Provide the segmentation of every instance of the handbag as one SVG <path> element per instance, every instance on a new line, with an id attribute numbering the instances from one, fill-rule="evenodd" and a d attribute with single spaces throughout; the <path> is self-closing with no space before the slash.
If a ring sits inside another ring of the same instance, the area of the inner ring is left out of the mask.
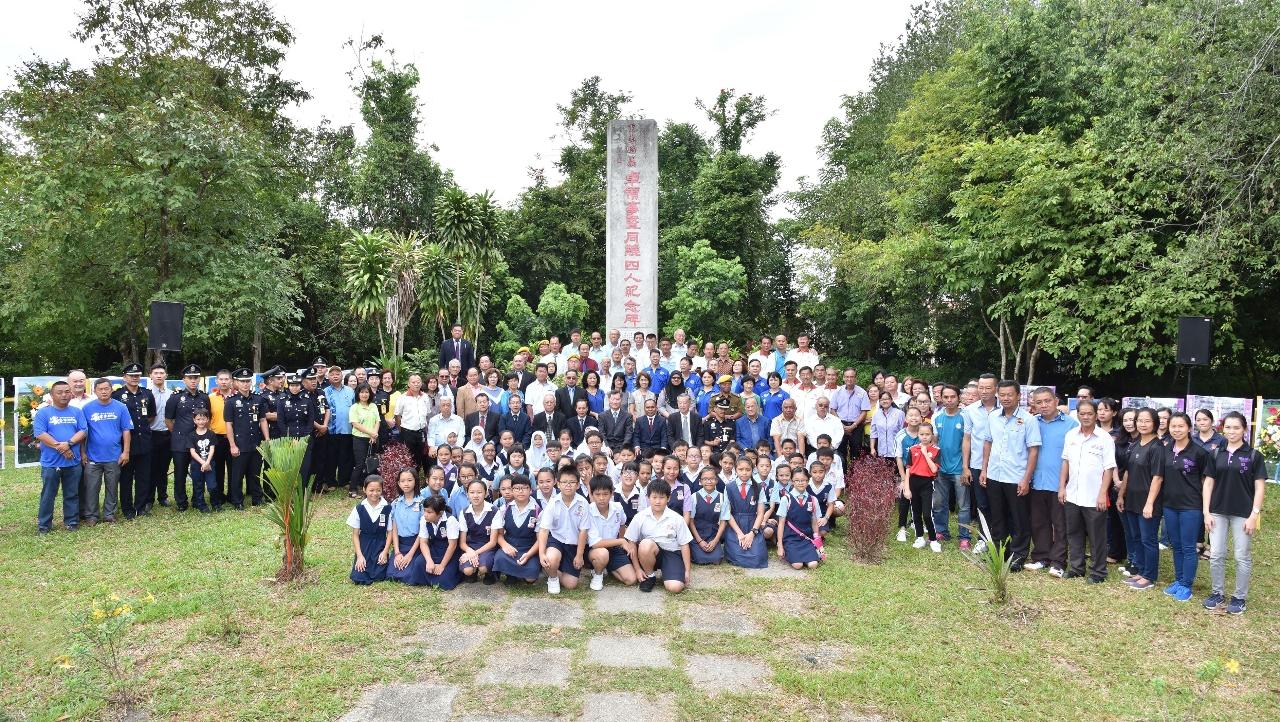
<path id="1" fill-rule="evenodd" d="M 364 470 L 366 475 L 375 475 L 379 473 L 379 471 L 381 460 L 381 455 L 371 451 L 366 457 L 364 464 Z"/>

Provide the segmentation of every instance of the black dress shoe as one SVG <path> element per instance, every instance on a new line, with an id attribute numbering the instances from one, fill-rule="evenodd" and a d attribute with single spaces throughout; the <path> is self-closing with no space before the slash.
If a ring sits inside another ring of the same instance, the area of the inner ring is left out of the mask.
<path id="1" fill-rule="evenodd" d="M 159 505 L 163 507 L 167 507 L 171 506 L 170 500 L 166 498 L 163 498 L 158 501 Z"/>
<path id="2" fill-rule="evenodd" d="M 240 511 L 244 511 L 246 506 L 242 503 L 236 503 L 238 504 L 233 504 L 233 506 L 236 510 Z"/>
<path id="3" fill-rule="evenodd" d="M 1084 576 L 1084 575 L 1077 573 L 1068 571 L 1063 574 L 1063 579 L 1069 579 L 1078 578 Z"/>
<path id="4" fill-rule="evenodd" d="M 188 503 L 180 501 L 176 505 L 176 510 L 179 512 L 183 512 L 188 509 Z"/>
<path id="5" fill-rule="evenodd" d="M 483 582 L 484 585 L 492 585 L 496 583 L 497 579 L 497 575 L 493 572 L 489 572 L 484 575 Z"/>

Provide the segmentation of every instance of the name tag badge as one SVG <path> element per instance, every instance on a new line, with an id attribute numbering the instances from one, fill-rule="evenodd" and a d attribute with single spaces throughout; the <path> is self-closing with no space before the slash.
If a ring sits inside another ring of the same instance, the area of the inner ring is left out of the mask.
<path id="1" fill-rule="evenodd" d="M 527 526 L 531 529 L 535 529 L 536 527 L 537 520 L 531 516 L 528 521 Z"/>
<path id="2" fill-rule="evenodd" d="M 718 501 L 715 505 L 714 503 L 713 511 L 717 513 L 721 511 L 721 505 Z"/>
<path id="3" fill-rule="evenodd" d="M 387 520 L 385 516 L 378 516 L 378 526 L 385 527 L 387 523 Z"/>

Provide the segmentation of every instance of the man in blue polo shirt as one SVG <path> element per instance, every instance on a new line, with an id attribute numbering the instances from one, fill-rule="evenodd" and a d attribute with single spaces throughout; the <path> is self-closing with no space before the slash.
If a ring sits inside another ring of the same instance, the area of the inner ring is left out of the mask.
<path id="1" fill-rule="evenodd" d="M 109 523 L 115 522 L 118 508 L 121 467 L 129 462 L 133 424 L 129 409 L 120 401 L 112 398 L 111 381 L 105 377 L 96 379 L 93 385 L 94 400 L 82 407 L 87 427 L 86 456 L 80 500 L 85 524 L 93 527 L 99 520 L 99 499 L 105 485 L 105 504 L 102 508 L 102 520 Z"/>
<path id="2" fill-rule="evenodd" d="M 63 497 L 63 520 L 69 531 L 78 530 L 80 509 L 79 488 L 82 473 L 81 458 L 81 442 L 86 438 L 87 428 L 85 418 L 81 410 L 70 405 L 72 393 L 67 381 L 56 381 L 50 388 L 50 404 L 37 409 L 33 418 L 33 435 L 40 443 L 40 458 L 42 485 L 38 513 L 38 533 L 46 534 L 51 530 L 53 518 L 53 504 L 61 487 Z"/>
<path id="3" fill-rule="evenodd" d="M 1011 571 L 1021 571 L 1028 555 L 1030 543 L 1030 513 L 1029 496 L 1032 476 L 1037 460 L 1041 443 L 1038 422 L 1029 412 L 1020 407 L 1020 387 L 1015 381 L 1003 380 L 997 386 L 998 408 L 990 413 L 986 429 L 974 436 L 983 442 L 983 460 L 979 482 L 986 490 L 991 510 L 989 524 L 993 541 L 1000 542 L 1010 538 L 1006 553 L 1011 562 Z"/>
<path id="4" fill-rule="evenodd" d="M 970 503 L 970 519 L 976 523 L 980 514 L 990 518 L 991 514 L 985 487 L 978 483 L 981 472 L 983 453 L 982 437 L 986 432 L 990 413 L 996 409 L 996 390 L 997 380 L 995 374 L 983 373 L 977 381 L 978 399 L 963 408 L 962 413 L 965 422 L 963 450 L 966 465 L 962 472 L 961 483 L 968 487 Z M 974 549 L 975 554 L 982 554 L 985 549 L 985 542 L 980 539 Z M 964 549 L 963 542 L 960 549 Z"/>
<path id="5" fill-rule="evenodd" d="M 969 525 L 971 521 L 969 502 L 969 487 L 962 483 L 961 478 L 966 461 L 963 452 L 965 422 L 959 407 L 959 389 L 952 384 L 944 384 L 941 393 L 943 407 L 932 419 L 938 446 L 940 450 L 938 471 L 934 484 L 933 507 L 934 526 L 941 540 L 950 540 L 949 521 L 951 500 L 954 493 L 957 504 L 960 547 L 963 551 L 968 549 L 970 538 Z"/>
<path id="6" fill-rule="evenodd" d="M 1047 387 L 1038 387 L 1032 393 L 1029 400 L 1031 411 L 1036 413 L 1042 443 L 1033 474 L 1030 496 L 1030 518 L 1033 549 L 1030 562 L 1023 567 L 1032 571 L 1048 566 L 1050 574 L 1061 579 L 1066 564 L 1067 544 L 1064 506 L 1059 500 L 1057 491 L 1059 485 L 1065 439 L 1068 432 L 1079 425 L 1076 420 L 1060 412 L 1055 392 Z"/>

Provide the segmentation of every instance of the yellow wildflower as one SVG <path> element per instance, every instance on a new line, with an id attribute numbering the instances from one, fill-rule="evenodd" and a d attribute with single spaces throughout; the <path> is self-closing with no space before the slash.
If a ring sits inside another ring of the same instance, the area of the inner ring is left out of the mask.
<path id="1" fill-rule="evenodd" d="M 1225 670 L 1232 674 L 1239 674 L 1241 670 L 1241 666 L 1238 660 L 1234 659 L 1231 659 L 1223 664 Z"/>
<path id="2" fill-rule="evenodd" d="M 118 606 L 119 614 L 124 615 L 130 614 L 132 611 L 132 606 L 128 604 L 124 604 L 119 607 Z"/>
<path id="3" fill-rule="evenodd" d="M 109 597 L 109 600 L 113 602 L 119 602 L 121 598 L 116 593 L 112 593 Z"/>
<path id="4" fill-rule="evenodd" d="M 72 668 L 71 659 L 67 656 L 63 655 L 55 659 L 55 664 L 59 669 L 68 670 Z"/>
<path id="5" fill-rule="evenodd" d="M 142 600 L 144 604 L 151 604 L 155 603 L 156 599 L 151 593 L 147 593 L 147 594 Z"/>
<path id="6" fill-rule="evenodd" d="M 93 621 L 98 622 L 103 621 L 107 616 L 106 611 L 100 608 L 94 608 L 92 613 Z"/>

